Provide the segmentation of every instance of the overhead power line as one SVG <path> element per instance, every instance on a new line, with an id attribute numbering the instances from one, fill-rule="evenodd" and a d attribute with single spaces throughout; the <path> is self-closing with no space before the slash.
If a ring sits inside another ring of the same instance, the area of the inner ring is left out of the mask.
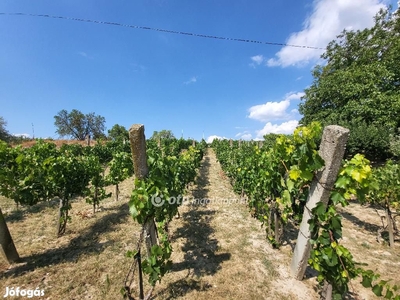
<path id="1" fill-rule="evenodd" d="M 47 14 L 16 13 L 8 13 L 0 12 L 0 15 L 25 16 L 39 17 L 59 19 L 70 20 L 75 21 L 92 23 L 109 25 L 125 27 L 137 29 L 148 30 L 176 34 L 198 37 L 214 39 L 242 42 L 261 44 L 292 47 L 309 49 L 320 50 L 324 50 L 324 48 L 304 45 L 295 45 L 283 43 L 271 42 L 255 40 L 247 39 L 235 38 L 225 37 L 210 35 L 200 34 L 188 32 L 179 31 L 164 29 L 149 27 L 145 26 L 131 25 L 114 22 L 102 21 L 70 17 L 49 15 Z"/>

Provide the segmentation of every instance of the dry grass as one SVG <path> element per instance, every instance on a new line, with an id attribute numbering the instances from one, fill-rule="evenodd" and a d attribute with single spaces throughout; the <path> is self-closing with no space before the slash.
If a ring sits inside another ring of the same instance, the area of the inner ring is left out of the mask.
<path id="1" fill-rule="evenodd" d="M 0 260 L 0 287 L 22 287 L 34 289 L 38 287 L 45 290 L 45 299 L 117 299 L 130 261 L 125 255 L 127 250 L 132 250 L 136 242 L 139 226 L 129 217 L 127 199 L 133 185 L 127 180 L 121 186 L 120 202 L 115 202 L 112 197 L 102 202 L 100 210 L 93 215 L 91 206 L 80 199 L 73 201 L 71 210 L 72 222 L 67 225 L 67 232 L 62 238 L 56 238 L 56 221 L 58 206 L 58 201 L 53 201 L 17 211 L 14 204 L 3 198 L 0 203 L 11 233 L 23 262 L 8 267 L 3 260 Z"/>
<path id="2" fill-rule="evenodd" d="M 366 264 L 362 268 L 372 270 L 377 273 L 382 275 L 381 279 L 392 279 L 391 284 L 395 284 L 400 285 L 400 275 L 398 271 L 400 268 L 400 250 L 399 246 L 400 238 L 395 236 L 395 247 L 389 247 L 387 232 L 383 232 L 381 238 L 381 242 L 377 243 L 378 230 L 383 227 L 381 220 L 374 207 L 366 206 L 362 206 L 356 203 L 351 203 L 345 210 L 341 210 L 343 218 L 342 224 L 344 228 L 343 231 L 343 244 L 348 247 L 357 262 Z M 359 293 L 364 299 L 381 299 L 374 295 L 371 291 L 364 288 L 358 282 L 354 282 L 355 293 Z M 377 211 L 383 216 L 383 211 Z"/>
<path id="3" fill-rule="evenodd" d="M 198 199 L 211 199 L 210 203 L 202 205 L 183 205 L 180 209 L 180 218 L 172 221 L 170 231 L 174 249 L 172 270 L 153 291 L 153 299 L 317 299 L 316 283 L 311 271 L 306 278 L 302 283 L 291 278 L 289 268 L 296 232 L 294 228 L 289 228 L 286 233 L 285 245 L 279 250 L 272 249 L 265 239 L 265 234 L 258 221 L 251 218 L 244 204 L 228 204 L 216 200 L 237 198 L 216 161 L 214 153 L 210 150 L 202 164 L 196 184 L 191 187 L 188 196 Z M 72 222 L 68 224 L 66 235 L 56 239 L 55 228 L 58 205 L 57 201 L 42 203 L 33 207 L 17 210 L 10 200 L 0 198 L 0 205 L 23 262 L 9 266 L 0 257 L 0 293 L 5 291 L 5 286 L 32 289 L 38 287 L 45 290 L 44 299 L 121 299 L 120 291 L 131 262 L 125 255 L 126 251 L 135 249 L 140 227 L 129 217 L 127 202 L 132 188 L 132 178 L 121 184 L 120 201 L 116 202 L 113 197 L 103 201 L 100 210 L 93 215 L 91 206 L 77 198 L 72 204 Z M 391 248 L 376 242 L 376 230 L 381 221 L 373 209 L 353 204 L 344 213 L 344 242 L 355 255 L 356 260 L 368 263 L 370 268 L 378 270 L 384 278 L 393 278 L 399 283 L 398 269 L 400 264 L 399 247 Z M 354 282 L 355 289 L 366 299 L 374 299 L 373 295 Z"/>

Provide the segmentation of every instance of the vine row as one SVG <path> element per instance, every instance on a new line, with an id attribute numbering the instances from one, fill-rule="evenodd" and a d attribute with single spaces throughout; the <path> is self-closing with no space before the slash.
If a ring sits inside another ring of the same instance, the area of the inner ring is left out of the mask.
<path id="1" fill-rule="evenodd" d="M 296 226 L 301 222 L 310 191 L 310 186 L 315 177 L 316 172 L 324 166 L 324 162 L 318 152 L 318 145 L 321 138 L 322 129 L 320 125 L 315 122 L 306 127 L 300 127 L 296 129 L 293 135 L 274 135 L 273 139 L 267 139 L 262 142 L 244 142 L 221 140 L 214 140 L 212 145 L 215 150 L 219 161 L 230 180 L 235 191 L 247 197 L 249 209 L 252 215 L 259 220 L 266 229 L 267 239 L 276 249 L 280 246 L 285 226 L 289 221 Z M 311 234 L 311 252 L 308 264 L 318 272 L 317 280 L 322 284 L 332 285 L 333 299 L 342 299 L 349 290 L 349 286 L 351 279 L 361 276 L 363 286 L 370 287 L 375 294 L 390 299 L 400 299 L 395 293 L 398 287 L 383 280 L 377 281 L 380 275 L 370 270 L 365 270 L 357 266 L 350 251 L 341 244 L 342 232 L 341 216 L 336 209 L 337 205 L 348 206 L 350 198 L 354 197 L 362 203 L 370 203 L 378 200 L 382 194 L 386 196 L 385 201 L 386 208 L 398 208 L 395 198 L 398 194 L 393 193 L 386 182 L 387 190 L 383 189 L 382 178 L 386 180 L 388 176 L 374 176 L 369 160 L 358 154 L 349 160 L 344 161 L 329 199 L 328 204 L 319 203 L 312 211 L 312 217 L 309 223 Z M 400 171 L 395 178 L 399 179 Z M 392 176 L 394 171 L 392 166 Z"/>

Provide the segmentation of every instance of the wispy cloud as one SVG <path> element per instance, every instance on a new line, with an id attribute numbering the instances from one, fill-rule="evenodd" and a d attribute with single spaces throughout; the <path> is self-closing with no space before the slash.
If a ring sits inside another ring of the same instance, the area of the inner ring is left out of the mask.
<path id="1" fill-rule="evenodd" d="M 147 68 L 144 66 L 136 63 L 132 63 L 130 64 L 133 69 L 134 72 L 145 71 Z"/>
<path id="2" fill-rule="evenodd" d="M 194 76 L 192 77 L 187 81 L 184 82 L 185 86 L 186 85 L 197 82 L 197 78 Z"/>
<path id="3" fill-rule="evenodd" d="M 249 108 L 249 118 L 263 122 L 268 122 L 282 120 L 286 120 L 292 118 L 292 109 L 291 113 L 286 112 L 290 105 L 290 101 L 297 100 L 301 98 L 305 94 L 302 92 L 297 93 L 290 93 L 286 95 L 284 100 L 278 102 L 270 101 L 263 104 L 253 106 Z"/>
<path id="4" fill-rule="evenodd" d="M 90 59 L 94 59 L 94 57 L 86 53 L 86 52 L 81 51 L 77 53 L 79 54 L 77 55 L 79 55 L 85 58 Z"/>
<path id="5" fill-rule="evenodd" d="M 248 127 L 246 127 L 236 126 L 235 129 L 248 129 Z"/>
<path id="6" fill-rule="evenodd" d="M 262 55 L 258 55 L 254 56 L 250 57 L 250 58 L 252 62 L 248 65 L 254 68 L 258 65 L 262 64 L 265 60 L 264 56 Z"/>
<path id="7" fill-rule="evenodd" d="M 314 0 L 312 13 L 305 19 L 302 31 L 292 33 L 289 37 L 286 43 L 296 45 L 304 45 L 325 48 L 330 41 L 334 39 L 343 29 L 354 30 L 363 29 L 373 25 L 373 17 L 380 9 L 384 7 L 387 1 L 383 0 Z M 279 66 L 283 67 L 294 66 L 303 66 L 311 62 L 317 62 L 324 50 L 319 50 L 303 48 L 302 49 L 285 46 L 266 62 L 269 67 Z"/>

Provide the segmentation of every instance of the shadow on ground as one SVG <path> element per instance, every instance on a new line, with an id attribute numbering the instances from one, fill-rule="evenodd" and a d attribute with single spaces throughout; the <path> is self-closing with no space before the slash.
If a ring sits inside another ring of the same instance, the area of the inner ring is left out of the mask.
<path id="1" fill-rule="evenodd" d="M 21 262 L 0 275 L 0 279 L 14 276 L 18 276 L 24 273 L 29 272 L 42 267 L 68 262 L 77 262 L 82 254 L 97 254 L 104 251 L 110 245 L 114 244 L 114 241 L 110 240 L 106 242 L 99 242 L 100 234 L 107 232 L 111 232 L 115 230 L 116 225 L 126 222 L 129 215 L 129 211 L 128 204 L 122 204 L 114 209 L 114 212 L 106 215 L 98 219 L 93 225 L 80 235 L 70 240 L 70 242 L 66 246 L 54 249 L 50 249 L 43 253 L 34 254 L 26 257 L 21 257 Z"/>
<path id="2" fill-rule="evenodd" d="M 54 200 L 44 201 L 38 202 L 37 204 L 29 206 L 28 205 L 22 206 L 23 205 L 15 206 L 15 209 L 10 212 L 4 213 L 4 210 L 3 212 L 6 223 L 10 223 L 17 222 L 24 220 L 29 214 L 34 214 L 42 211 L 46 209 L 47 208 L 52 207 L 56 205 L 58 205 L 59 201 L 58 199 L 52 199 Z"/>
<path id="3" fill-rule="evenodd" d="M 340 213 L 343 217 L 357 226 L 373 234 L 377 235 L 379 230 L 383 227 L 381 226 L 379 226 L 375 224 L 372 224 L 368 222 L 366 222 L 360 219 L 354 215 L 348 212 L 344 211 L 340 211 Z"/>
<path id="4" fill-rule="evenodd" d="M 185 208 L 186 211 L 181 215 L 183 222 L 182 226 L 175 231 L 172 237 L 173 241 L 180 238 L 186 240 L 181 248 L 184 253 L 184 258 L 182 262 L 174 263 L 170 272 L 175 272 L 187 270 L 187 273 L 185 277 L 171 283 L 163 290 L 157 294 L 162 295 L 168 299 L 173 299 L 177 297 L 181 297 L 193 290 L 204 291 L 212 287 L 201 277 L 207 275 L 213 275 L 221 269 L 221 263 L 230 259 L 231 253 L 218 253 L 219 247 L 217 239 L 213 238 L 214 229 L 210 226 L 216 211 L 209 208 L 206 201 L 201 201 L 201 204 L 194 203 Z M 210 160 L 206 155 L 199 170 L 199 175 L 196 181 L 196 188 L 192 192 L 194 200 L 199 199 L 207 199 L 208 195 Z"/>

